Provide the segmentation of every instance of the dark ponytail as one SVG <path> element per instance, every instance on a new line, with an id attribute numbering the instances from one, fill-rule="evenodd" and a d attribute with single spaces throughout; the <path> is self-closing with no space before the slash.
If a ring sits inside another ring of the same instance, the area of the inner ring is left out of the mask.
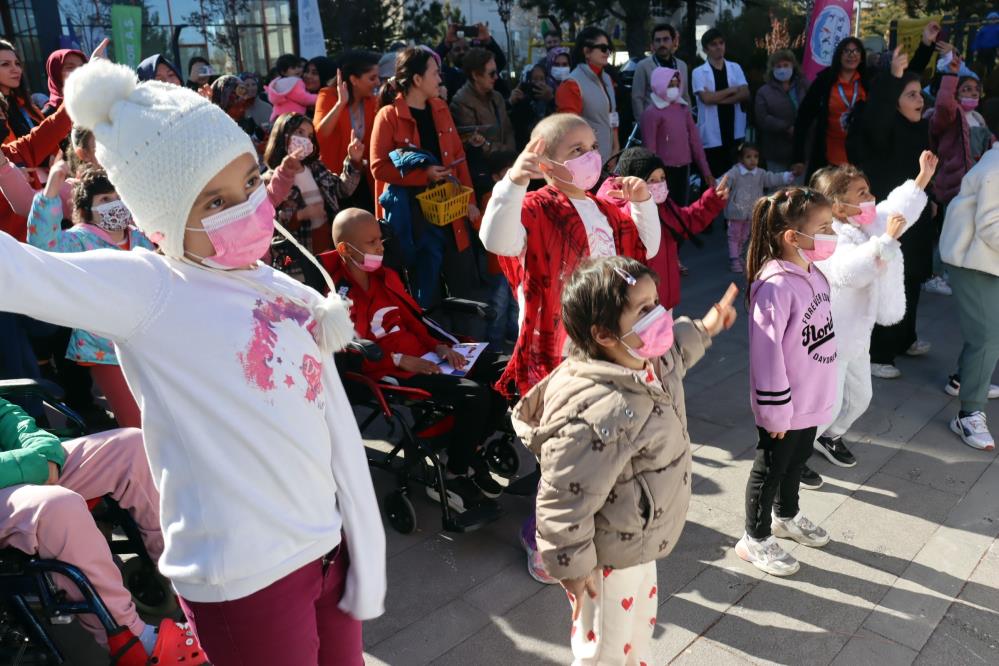
<path id="1" fill-rule="evenodd" d="M 417 47 L 408 47 L 399 53 L 396 58 L 395 75 L 389 79 L 383 87 L 380 96 L 380 106 L 385 106 L 392 103 L 398 94 L 405 94 L 413 87 L 415 76 L 425 75 L 431 59 L 437 55 L 428 49 Z"/>
<path id="2" fill-rule="evenodd" d="M 803 187 L 786 187 L 769 196 L 759 199 L 752 210 L 751 232 L 746 259 L 746 277 L 749 285 L 757 279 L 764 265 L 770 260 L 781 257 L 783 250 L 781 239 L 782 234 L 789 229 L 798 230 L 816 207 L 830 207 L 828 199 L 817 191 Z M 747 304 L 752 294 L 748 289 L 746 294 Z"/>

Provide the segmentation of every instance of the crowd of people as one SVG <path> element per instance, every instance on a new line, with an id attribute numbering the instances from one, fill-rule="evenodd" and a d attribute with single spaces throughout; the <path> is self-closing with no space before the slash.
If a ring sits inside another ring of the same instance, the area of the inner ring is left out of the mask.
<path id="1" fill-rule="evenodd" d="M 53 379 L 97 433 L 63 444 L 40 428 L 47 416 L 36 400 L 0 404 L 0 492 L 13 513 L 0 517 L 0 544 L 78 564 L 93 582 L 123 630 L 109 636 L 95 623 L 84 623 L 119 663 L 362 663 L 361 622 L 382 614 L 386 585 L 384 536 L 361 439 L 333 357 L 355 337 L 375 341 L 384 354 L 362 362 L 361 372 L 374 380 L 420 389 L 454 409 L 454 427 L 441 444 L 448 490 L 427 493 L 459 512 L 492 505 L 504 491 L 480 453 L 507 421 L 540 463 L 535 510 L 519 534 L 533 578 L 565 587 L 572 610 L 571 647 L 578 665 L 647 662 L 657 607 L 655 562 L 671 552 L 683 527 L 691 491 L 691 458 L 683 395 L 683 376 L 736 319 L 734 283 L 700 320 L 673 315 L 682 305 L 679 247 L 725 224 L 730 272 L 746 278 L 751 398 L 759 445 L 745 493 L 746 528 L 735 553 L 768 574 L 793 575 L 799 566 L 777 538 L 821 548 L 830 536 L 801 510 L 798 490 L 822 485 L 810 457 L 848 468 L 858 463 L 843 437 L 872 402 L 872 378 L 897 379 L 896 357 L 930 352 L 915 330 L 921 290 L 954 295 L 964 347 L 945 388 L 962 403 L 949 426 L 969 447 L 993 449 L 984 411 L 999 353 L 999 148 L 994 148 L 999 97 L 985 97 L 982 78 L 930 21 L 915 52 L 869 58 L 862 41 L 850 36 L 837 45 L 831 66 L 807 81 L 792 50 L 773 52 L 756 90 L 715 27 L 700 39 L 706 59 L 698 67 L 677 57 L 681 36 L 669 23 L 656 25 L 630 82 L 612 62 L 614 42 L 602 28 L 589 25 L 567 42 L 557 25 L 544 35 L 545 53 L 516 79 L 487 26 L 451 26 L 437 45 L 401 45 L 385 55 L 358 50 L 309 60 L 282 54 L 268 73 L 217 74 L 206 58 L 192 57 L 184 74 L 165 54 L 150 55 L 135 71 L 107 60 L 104 41 L 92 55 L 66 48 L 48 56 L 44 101 L 30 94 L 16 45 L 0 39 L 0 285 L 0 377 Z M 83 517 L 85 499 L 109 493 L 135 516 L 148 550 L 176 591 L 188 623 L 146 624 L 138 617 L 102 535 Z M 485 354 L 469 360 L 420 315 L 447 297 L 486 300 L 496 316 L 485 327 L 457 318 L 449 324 L 489 343 Z"/>

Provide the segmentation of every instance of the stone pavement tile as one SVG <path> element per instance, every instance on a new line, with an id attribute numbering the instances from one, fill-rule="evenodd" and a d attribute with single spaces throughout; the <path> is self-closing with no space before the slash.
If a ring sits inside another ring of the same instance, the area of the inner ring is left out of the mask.
<path id="1" fill-rule="evenodd" d="M 908 666 L 913 663 L 917 655 L 916 651 L 862 628 L 850 639 L 832 662 L 832 666 L 854 666 L 867 665 L 888 666 Z"/>
<path id="2" fill-rule="evenodd" d="M 728 611 L 720 621 L 706 632 L 705 636 L 736 650 L 761 659 L 786 663 L 827 663 L 859 627 L 894 579 L 892 575 L 860 563 L 845 560 L 825 550 L 799 547 L 794 550 L 802 565 L 800 572 L 786 579 L 766 577 Z M 826 660 L 817 660 L 815 655 L 830 655 Z"/>
<path id="3" fill-rule="evenodd" d="M 714 461 L 701 455 L 707 447 L 702 447 L 694 457 L 693 470 L 693 495 L 699 500 L 733 514 L 744 516 L 745 489 L 755 454 L 755 447 L 742 452 L 735 457 L 726 461 Z"/>
<path id="4" fill-rule="evenodd" d="M 684 530 L 671 554 L 658 562 L 658 584 L 660 601 L 684 588 L 710 565 L 729 566 L 733 564 L 730 556 L 736 542 L 744 530 L 742 517 L 719 509 L 694 498 L 691 502 Z"/>
<path id="5" fill-rule="evenodd" d="M 694 417 L 688 416 L 688 430 L 693 447 L 698 447 L 713 441 L 730 429 L 726 426 Z"/>
<path id="6" fill-rule="evenodd" d="M 750 420 L 743 424 L 732 426 L 721 424 L 713 424 L 722 429 L 718 431 L 710 438 L 697 441 L 700 445 L 695 452 L 695 456 L 698 460 L 724 462 L 728 462 L 748 451 L 755 451 L 757 444 L 757 431 Z"/>
<path id="7" fill-rule="evenodd" d="M 958 499 L 953 495 L 885 474 L 877 474 L 872 477 L 866 485 L 856 490 L 822 525 L 833 539 L 826 549 L 836 554 L 900 576 L 911 560 L 933 533 Z"/>
<path id="8" fill-rule="evenodd" d="M 464 534 L 439 534 L 388 560 L 388 593 L 386 601 L 386 613 L 381 617 L 365 624 L 366 645 L 375 646 L 414 622 L 455 600 L 468 591 L 514 563 L 522 561 L 523 556 L 518 548 L 498 542 L 486 534 L 479 532 Z"/>
<path id="9" fill-rule="evenodd" d="M 914 386 L 904 382 L 896 383 L 892 380 L 875 380 L 874 390 L 875 408 L 892 410 L 885 416 L 891 427 L 885 432 L 875 431 L 883 439 L 906 442 L 911 439 L 930 422 L 935 419 L 943 419 L 943 415 L 947 412 L 948 396 L 938 389 L 926 385 Z"/>
<path id="10" fill-rule="evenodd" d="M 547 586 L 503 615 L 493 615 L 489 624 L 463 642 L 455 646 L 433 661 L 436 666 L 558 666 L 570 663 L 572 659 L 569 643 L 571 612 L 563 590 L 555 586 Z M 392 662 L 401 666 L 410 666 L 409 662 Z"/>
<path id="11" fill-rule="evenodd" d="M 460 643 L 488 624 L 490 620 L 488 615 L 459 599 L 422 616 L 411 624 L 395 633 L 368 650 L 371 654 L 387 663 L 411 666 L 427 664 L 452 647 Z"/>
<path id="12" fill-rule="evenodd" d="M 728 426 L 744 427 L 751 432 L 755 430 L 748 394 L 748 370 L 744 369 L 718 379 L 697 392 L 685 392 L 687 414 L 701 419 Z M 720 374 L 721 371 L 713 371 Z"/>
<path id="13" fill-rule="evenodd" d="M 739 650 L 702 636 L 695 642 L 674 658 L 669 664 L 679 666 L 721 666 L 770 665 L 776 663 L 787 663 L 774 660 L 754 657 Z M 754 628 L 755 631 L 763 632 L 764 628 Z"/>
<path id="14" fill-rule="evenodd" d="M 967 492 L 996 457 L 998 453 L 979 451 L 965 445 L 950 431 L 946 419 L 936 418 L 928 424 L 898 451 L 897 455 L 884 466 L 881 471 L 944 491 L 962 495 Z"/>
<path id="15" fill-rule="evenodd" d="M 958 598 L 954 601 L 921 651 L 917 664 L 999 664 L 999 587 L 999 541 L 994 541 L 968 581 Z"/>
<path id="16" fill-rule="evenodd" d="M 526 556 L 518 559 L 483 582 L 465 593 L 461 599 L 489 615 L 501 615 L 540 591 L 547 586 L 537 582 L 526 572 Z"/>
<path id="17" fill-rule="evenodd" d="M 862 438 L 853 437 L 855 431 L 850 431 L 845 438 L 847 445 L 858 461 L 856 466 L 849 468 L 838 467 L 829 462 L 819 453 L 814 454 L 808 463 L 813 469 L 821 474 L 828 484 L 851 491 L 864 484 L 872 476 L 881 470 L 888 461 L 893 459 L 904 445 L 896 441 L 866 436 Z"/>

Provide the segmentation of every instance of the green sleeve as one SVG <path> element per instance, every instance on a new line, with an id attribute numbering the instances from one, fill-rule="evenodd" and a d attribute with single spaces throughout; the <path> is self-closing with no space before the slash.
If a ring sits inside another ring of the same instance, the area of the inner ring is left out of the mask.
<path id="1" fill-rule="evenodd" d="M 17 405 L 0 399 L 0 488 L 20 484 L 43 484 L 47 481 L 49 473 L 48 462 L 53 462 L 61 467 L 65 461 L 66 454 L 58 438 L 47 432 L 38 428 L 34 420 Z"/>

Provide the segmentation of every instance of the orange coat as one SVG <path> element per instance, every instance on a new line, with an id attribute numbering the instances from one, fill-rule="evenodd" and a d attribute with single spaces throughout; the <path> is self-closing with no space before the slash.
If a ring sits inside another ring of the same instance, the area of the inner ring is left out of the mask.
<path id="1" fill-rule="evenodd" d="M 349 110 L 345 108 L 340 117 L 333 126 L 321 135 L 317 132 L 316 136 L 320 151 L 320 160 L 334 173 L 340 174 L 343 164 L 348 152 L 352 127 L 350 121 Z M 313 121 L 314 127 L 318 127 L 320 121 L 334 107 L 338 100 L 337 89 L 331 85 L 320 89 L 318 93 Z M 364 136 L 360 137 L 366 148 L 370 147 L 375 117 L 377 110 L 377 98 L 369 97 L 364 100 Z M 374 193 L 374 180 L 369 163 L 364 170 L 370 189 Z"/>
<path id="2" fill-rule="evenodd" d="M 27 103 L 26 107 L 16 108 L 12 108 L 8 110 L 8 115 L 16 113 L 21 113 L 22 109 L 27 112 L 36 127 L 44 121 L 45 117 L 37 107 L 32 103 Z M 8 133 L 3 142 L 4 146 L 17 140 L 18 138 L 11 129 L 8 129 Z M 15 95 L 15 99 L 20 100 Z"/>
<path id="3" fill-rule="evenodd" d="M 54 113 L 34 127 L 30 133 L 19 138 L 8 137 L 9 141 L 2 144 L 2 152 L 10 161 L 20 166 L 32 168 L 42 166 L 49 157 L 59 151 L 59 143 L 68 136 L 72 128 L 72 122 L 63 105 Z M 23 242 L 26 237 L 26 218 L 16 214 L 11 208 L 6 198 L 0 196 L 0 230 L 4 231 Z M 42 187 L 40 183 L 32 176 L 32 186 L 37 188 Z"/>
<path id="4" fill-rule="evenodd" d="M 426 187 L 429 183 L 425 169 L 416 169 L 402 177 L 388 155 L 394 150 L 406 147 L 420 148 L 420 138 L 417 126 L 406 103 L 404 96 L 399 94 L 393 103 L 380 109 L 375 119 L 370 148 L 370 164 L 375 182 L 376 214 L 382 216 L 382 208 L 376 202 L 388 184 L 410 187 Z M 472 182 L 461 139 L 454 125 L 447 103 L 437 97 L 428 101 L 438 136 L 443 166 L 447 166 L 461 160 L 454 168 L 455 177 L 465 186 L 472 187 Z M 465 219 L 460 219 L 451 224 L 458 249 L 463 251 L 470 243 L 468 223 Z"/>

